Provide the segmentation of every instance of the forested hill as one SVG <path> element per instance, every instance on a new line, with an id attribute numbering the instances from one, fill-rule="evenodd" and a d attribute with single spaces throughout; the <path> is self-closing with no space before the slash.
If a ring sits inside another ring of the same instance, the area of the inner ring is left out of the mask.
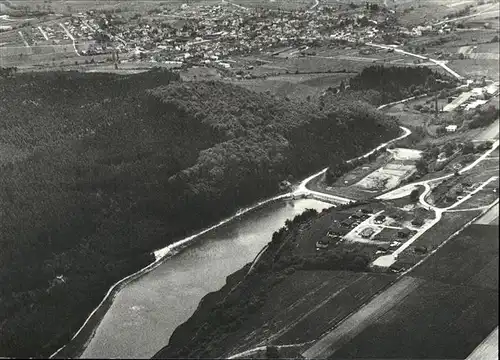
<path id="1" fill-rule="evenodd" d="M 68 341 L 113 283 L 151 262 L 150 252 L 212 223 L 242 207 L 278 191 L 278 182 L 286 178 L 298 179 L 328 164 L 331 154 L 353 157 L 398 134 L 399 130 L 395 123 L 366 105 L 343 103 L 327 104 L 320 110 L 307 103 L 294 103 L 221 83 L 181 83 L 177 75 L 155 69 L 148 73 L 126 76 L 103 74 L 55 73 L 20 74 L 0 79 L 0 151 L 0 214 L 0 334 L 0 355 L 21 357 L 46 356 Z"/>

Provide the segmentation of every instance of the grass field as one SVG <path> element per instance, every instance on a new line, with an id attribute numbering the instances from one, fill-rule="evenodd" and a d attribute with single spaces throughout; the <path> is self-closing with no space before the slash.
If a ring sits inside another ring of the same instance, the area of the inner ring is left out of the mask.
<path id="1" fill-rule="evenodd" d="M 464 60 L 451 60 L 448 65 L 452 69 L 461 74 L 466 74 L 470 77 L 479 77 L 485 76 L 489 79 L 496 81 L 498 81 L 500 74 L 498 67 L 498 61 L 493 59 L 489 60 L 483 59 L 468 59 Z"/>
<path id="2" fill-rule="evenodd" d="M 349 73 L 329 74 L 293 74 L 295 73 L 288 74 L 282 73 L 282 75 L 269 76 L 264 79 L 236 80 L 228 80 L 233 84 L 238 85 L 257 92 L 262 92 L 269 91 L 274 94 L 280 96 L 286 96 L 299 99 L 306 99 L 309 95 L 312 100 L 317 100 L 323 91 L 331 86 L 335 87 L 339 85 L 342 80 L 345 80 L 354 75 Z"/>
<path id="3" fill-rule="evenodd" d="M 378 156 L 376 160 L 372 162 L 364 164 L 350 171 L 346 174 L 337 179 L 333 185 L 337 187 L 344 187 L 355 184 L 382 166 L 386 165 L 390 161 L 392 157 L 389 153 L 383 153 L 382 155 Z"/>

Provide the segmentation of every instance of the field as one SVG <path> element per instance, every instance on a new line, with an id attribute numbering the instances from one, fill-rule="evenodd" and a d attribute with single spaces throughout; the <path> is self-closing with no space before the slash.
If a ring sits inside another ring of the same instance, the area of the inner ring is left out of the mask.
<path id="1" fill-rule="evenodd" d="M 472 197 L 455 208 L 453 209 L 461 209 L 476 208 L 489 205 L 496 199 L 498 198 L 498 192 L 494 192 L 492 188 L 485 187 L 485 188 L 476 193 Z"/>
<path id="2" fill-rule="evenodd" d="M 228 80 L 233 84 L 241 86 L 253 91 L 260 92 L 270 91 L 272 94 L 285 97 L 286 96 L 299 99 L 306 99 L 309 95 L 311 99 L 318 100 L 321 93 L 329 87 L 337 87 L 343 79 L 345 81 L 354 74 L 350 73 L 326 74 L 295 74 L 285 74 L 266 77 L 261 79 L 237 80 Z"/>
<path id="3" fill-rule="evenodd" d="M 431 280 L 457 285 L 481 287 L 489 288 L 494 290 L 498 288 L 498 253 L 499 249 L 498 236 L 498 226 L 493 226 L 472 224 L 459 235 L 441 248 L 438 252 L 412 271 L 412 276 L 416 276 Z"/>
<path id="4" fill-rule="evenodd" d="M 394 161 L 378 169 L 367 176 L 356 184 L 358 186 L 368 190 L 388 190 L 395 187 L 403 180 L 412 174 L 415 170 L 415 166 L 402 164 L 401 162 Z"/>
<path id="5" fill-rule="evenodd" d="M 409 275 L 423 279 L 423 283 L 402 301 L 377 319 L 352 341 L 333 355 L 331 359 L 357 357 L 388 358 L 464 358 L 498 325 L 498 226 L 472 225 L 456 238 L 449 242 L 434 255 L 412 271 Z"/>
<path id="6" fill-rule="evenodd" d="M 463 359 L 491 332 L 498 322 L 498 297 L 496 291 L 492 290 L 473 287 L 463 287 L 450 285 L 434 281 L 426 281 L 399 303 L 383 314 L 349 343 L 336 352 L 330 359 L 362 358 L 382 358 Z"/>
<path id="7" fill-rule="evenodd" d="M 318 191 L 337 196 L 346 197 L 350 199 L 359 200 L 364 200 L 369 199 L 375 196 L 377 192 L 375 191 L 370 191 L 366 190 L 354 185 L 350 186 L 344 186 L 340 187 L 336 186 L 326 186 L 324 175 L 314 179 L 309 183 L 307 187 L 312 190 Z"/>
<path id="8" fill-rule="evenodd" d="M 378 157 L 375 161 L 363 164 L 352 170 L 337 179 L 333 185 L 337 187 L 344 187 L 355 184 L 360 181 L 371 173 L 375 171 L 379 168 L 387 164 L 391 160 L 392 156 L 388 153 L 384 153 Z"/>
<path id="9" fill-rule="evenodd" d="M 298 271 L 289 276 L 269 293 L 268 299 L 259 312 L 258 316 L 252 316 L 232 337 L 241 345 L 230 352 L 234 353 L 257 346 L 261 342 L 268 341 L 274 344 L 282 344 L 299 343 L 314 340 L 345 317 L 373 295 L 384 288 L 394 280 L 395 276 L 383 274 L 376 274 L 330 271 Z M 256 329 L 250 332 L 244 329 Z"/>

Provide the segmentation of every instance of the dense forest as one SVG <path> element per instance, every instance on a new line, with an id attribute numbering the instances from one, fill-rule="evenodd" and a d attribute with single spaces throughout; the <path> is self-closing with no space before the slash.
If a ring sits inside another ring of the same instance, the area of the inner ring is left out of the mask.
<path id="1" fill-rule="evenodd" d="M 358 74 L 349 80 L 349 87 L 342 86 L 336 91 L 330 91 L 324 99 L 325 102 L 331 102 L 340 99 L 348 100 L 352 102 L 362 100 L 376 106 L 410 97 L 451 88 L 457 86 L 457 80 L 426 67 L 414 67 L 400 66 L 390 67 L 377 65 L 365 68 Z"/>
<path id="2" fill-rule="evenodd" d="M 221 83 L 182 83 L 176 74 L 161 70 L 154 70 L 147 73 L 123 76 L 69 72 L 15 74 L 0 81 L 0 147 L 9 149 L 10 157 L 0 156 L 0 244 L 2 248 L 0 268 L 0 355 L 21 357 L 45 357 L 67 342 L 113 283 L 151 262 L 151 252 L 214 222 L 242 207 L 277 192 L 279 182 L 284 179 L 298 179 L 325 165 L 331 156 L 354 157 L 400 133 L 394 121 L 377 112 L 367 104 L 361 106 L 343 102 L 328 104 L 321 110 L 308 103 L 296 103 Z"/>

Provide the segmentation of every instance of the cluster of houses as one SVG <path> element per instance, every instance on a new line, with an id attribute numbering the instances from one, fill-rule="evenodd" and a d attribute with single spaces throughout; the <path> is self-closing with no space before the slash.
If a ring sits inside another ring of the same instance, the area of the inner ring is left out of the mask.
<path id="1" fill-rule="evenodd" d="M 319 41 L 335 39 L 357 42 L 381 40 L 385 31 L 383 23 L 370 19 L 370 14 L 365 11 L 349 12 L 338 15 L 333 8 L 320 6 L 313 11 L 307 10 L 284 11 L 259 8 L 247 8 L 227 2 L 215 5 L 184 5 L 176 9 L 167 9 L 141 16 L 137 14 L 128 19 L 121 14 L 88 12 L 75 14 L 63 24 L 78 42 L 96 42 L 94 51 L 98 53 L 106 50 L 106 43 L 116 51 L 128 54 L 132 59 L 159 62 L 176 62 L 197 65 L 207 65 L 211 64 L 227 68 L 231 66 L 224 58 L 231 55 L 270 50 L 274 47 L 298 46 Z M 50 38 L 55 26 L 42 29 Z M 67 34 L 61 33 L 64 39 Z"/>
<path id="2" fill-rule="evenodd" d="M 347 218 L 341 221 L 334 220 L 334 222 L 327 232 L 327 239 L 319 240 L 316 244 L 316 250 L 326 249 L 330 246 L 344 241 L 344 237 L 363 221 L 369 218 L 372 214 L 372 210 L 368 208 L 362 208 L 353 213 Z M 365 239 L 369 239 L 373 237 L 373 240 L 380 241 L 377 253 L 385 253 L 398 246 L 404 241 L 410 237 L 415 230 L 405 227 L 398 230 L 396 237 L 389 244 L 386 238 L 381 238 L 377 235 L 373 236 L 376 232 L 376 228 L 368 226 L 363 229 L 359 232 L 359 236 Z M 402 221 L 404 217 L 402 211 L 389 211 L 388 215 L 380 214 L 373 219 L 373 223 L 379 225 L 385 223 L 390 218 L 398 221 Z M 424 224 L 427 214 L 422 214 L 428 210 L 417 208 L 411 221 L 411 225 L 415 227 L 420 227 Z"/>

